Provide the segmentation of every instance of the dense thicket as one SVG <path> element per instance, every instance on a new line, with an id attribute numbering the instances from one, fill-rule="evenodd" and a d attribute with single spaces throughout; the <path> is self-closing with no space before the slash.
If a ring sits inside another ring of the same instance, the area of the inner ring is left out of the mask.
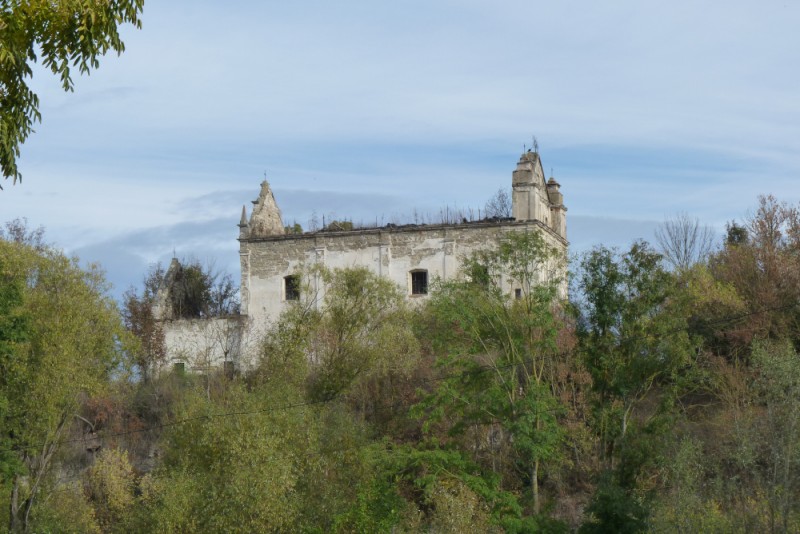
<path id="1" fill-rule="evenodd" d="M 99 279 L 40 243 L 34 247 L 25 237 L 0 243 L 0 417 L 0 496 L 7 524 L 17 531 L 131 532 L 570 532 L 795 532 L 800 530 L 800 309 L 800 218 L 796 208 L 764 196 L 751 219 L 730 224 L 727 238 L 714 250 L 666 265 L 661 254 L 642 241 L 623 251 L 596 247 L 573 263 L 568 301 L 562 259 L 535 235 L 519 233 L 467 259 L 459 279 L 431 284 L 431 297 L 409 303 L 394 285 L 364 269 L 308 269 L 302 278 L 300 296 L 264 334 L 253 370 L 234 377 L 153 372 L 148 381 L 126 378 L 124 368 L 136 368 L 149 336 L 122 337 L 116 312 L 99 289 Z M 87 318 L 105 327 L 85 331 Z"/>

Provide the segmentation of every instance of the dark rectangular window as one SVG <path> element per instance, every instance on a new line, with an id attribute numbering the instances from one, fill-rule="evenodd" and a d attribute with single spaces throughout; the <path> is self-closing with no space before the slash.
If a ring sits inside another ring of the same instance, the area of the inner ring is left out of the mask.
<path id="1" fill-rule="evenodd" d="M 428 293 L 428 275 L 427 271 L 421 270 L 417 271 L 411 271 L 411 295 L 423 295 Z"/>
<path id="2" fill-rule="evenodd" d="M 177 374 L 181 374 L 181 375 L 185 373 L 185 363 L 183 362 L 175 362 L 173 365 L 173 371 Z"/>
<path id="3" fill-rule="evenodd" d="M 522 291 L 520 288 L 516 288 L 515 291 L 515 298 L 518 300 L 522 299 Z"/>
<path id="4" fill-rule="evenodd" d="M 294 275 L 284 277 L 284 292 L 286 301 L 299 300 L 300 296 L 300 281 L 299 276 Z"/>

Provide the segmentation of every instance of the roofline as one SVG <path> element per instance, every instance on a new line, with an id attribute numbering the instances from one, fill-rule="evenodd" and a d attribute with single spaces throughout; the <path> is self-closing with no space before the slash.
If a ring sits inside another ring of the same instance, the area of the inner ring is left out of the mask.
<path id="1" fill-rule="evenodd" d="M 497 227 L 519 227 L 536 226 L 564 245 L 568 246 L 567 240 L 541 221 L 537 220 L 518 221 L 511 219 L 494 221 L 482 221 L 448 224 L 426 224 L 422 225 L 410 224 L 398 226 L 390 225 L 374 228 L 361 228 L 343 231 L 327 231 L 305 232 L 301 234 L 288 234 L 252 237 L 240 237 L 236 240 L 242 243 L 273 242 L 291 240 L 307 240 L 330 236 L 334 237 L 361 234 L 406 233 L 431 230 Z"/>

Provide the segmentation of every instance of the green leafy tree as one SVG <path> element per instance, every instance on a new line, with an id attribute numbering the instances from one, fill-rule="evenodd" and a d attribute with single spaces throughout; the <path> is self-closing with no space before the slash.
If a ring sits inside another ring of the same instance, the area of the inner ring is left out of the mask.
<path id="1" fill-rule="evenodd" d="M 32 64 L 40 60 L 43 66 L 59 77 L 64 90 L 73 91 L 72 68 L 86 74 L 99 67 L 99 57 L 110 51 L 120 53 L 125 49 L 119 34 L 119 25 L 128 23 L 141 27 L 139 18 L 145 0 L 88 1 L 84 0 L 13 0 L 3 3 L 0 9 L 0 167 L 4 176 L 15 181 L 21 177 L 16 164 L 20 148 L 31 132 L 33 123 L 41 119 L 38 96 L 29 87 L 27 79 L 33 76 Z"/>
<path id="2" fill-rule="evenodd" d="M 666 490 L 655 505 L 648 527 L 649 532 L 665 533 L 680 532 L 735 532 L 731 514 L 725 514 L 717 501 L 707 495 L 704 486 L 711 486 L 705 478 L 708 461 L 704 456 L 701 443 L 692 439 L 685 438 L 678 444 L 676 453 L 670 458 L 670 464 L 666 470 Z"/>
<path id="3" fill-rule="evenodd" d="M 584 300 L 578 304 L 580 314 L 579 337 L 587 367 L 591 374 L 595 408 L 594 425 L 600 437 L 601 455 L 609 468 L 613 468 L 618 446 L 627 434 L 635 409 L 657 384 L 671 384 L 691 361 L 692 347 L 687 331 L 687 315 L 672 275 L 662 268 L 660 255 L 652 251 L 645 242 L 637 242 L 622 256 L 604 247 L 597 247 L 583 257 L 578 285 Z"/>
<path id="4" fill-rule="evenodd" d="M 361 517 L 358 511 L 359 494 L 371 486 L 382 445 L 373 443 L 341 404 L 307 405 L 295 402 L 301 392 L 290 385 L 244 387 L 235 383 L 209 400 L 199 389 L 188 392 L 180 403 L 180 417 L 190 421 L 171 430 L 164 446 L 164 462 L 158 469 L 143 478 L 138 499 L 124 525 L 124 531 L 175 532 L 327 532 L 336 530 L 337 517 Z M 370 512 L 370 525 L 392 525 L 398 521 L 391 508 L 375 507 Z M 401 508 L 402 500 L 391 487 L 384 489 L 395 497 L 382 493 L 380 498 Z"/>
<path id="5" fill-rule="evenodd" d="M 211 265 L 205 266 L 196 260 L 182 261 L 173 259 L 169 268 L 165 272 L 159 264 L 152 268 L 145 280 L 143 297 L 145 301 L 155 293 L 156 299 L 166 299 L 159 304 L 165 304 L 169 310 L 166 319 L 221 317 L 238 314 L 239 310 L 238 292 L 230 274 L 219 271 Z"/>
<path id="6" fill-rule="evenodd" d="M 39 502 L 34 508 L 31 514 L 30 531 L 35 532 L 56 532 L 68 534 L 99 534 L 103 532 L 95 516 L 95 511 L 91 504 L 88 500 L 79 481 L 63 484 L 49 495 L 47 499 Z"/>
<path id="7" fill-rule="evenodd" d="M 0 348 L 3 352 L 0 362 L 0 402 L 3 406 L 2 417 L 3 455 L 13 457 L 13 463 L 4 462 L 3 484 L 11 484 L 10 504 L 10 531 L 23 531 L 29 528 L 30 515 L 36 501 L 47 489 L 47 476 L 68 429 L 75 417 L 82 395 L 94 393 L 103 388 L 110 374 L 119 364 L 122 356 L 121 345 L 124 339 L 120 318 L 115 305 L 105 292 L 107 288 L 101 274 L 95 269 L 84 271 L 72 260 L 53 250 L 37 250 L 24 244 L 0 241 Z"/>
<path id="8" fill-rule="evenodd" d="M 354 226 L 352 221 L 342 220 L 334 220 L 324 225 L 323 231 L 349 231 L 353 230 Z"/>
<path id="9" fill-rule="evenodd" d="M 800 357 L 789 342 L 755 343 L 752 355 L 753 365 L 756 372 L 751 388 L 754 395 L 752 431 L 742 436 L 751 438 L 750 443 L 741 442 L 741 450 L 745 453 L 739 455 L 743 469 L 753 475 L 756 481 L 756 493 L 764 495 L 764 507 L 763 522 L 758 529 L 773 532 L 793 532 L 800 529 L 800 451 Z"/>
<path id="10" fill-rule="evenodd" d="M 98 523 L 107 531 L 112 527 L 120 523 L 127 515 L 134 502 L 135 479 L 134 472 L 126 451 L 109 448 L 101 450 L 94 463 L 88 470 L 86 474 L 86 491 L 93 506 Z"/>
<path id="11" fill-rule="evenodd" d="M 136 507 L 138 512 L 126 528 L 130 531 L 176 532 L 269 532 L 289 530 L 300 510 L 296 492 L 299 466 L 298 448 L 307 425 L 302 412 L 265 410 L 264 406 L 275 405 L 281 400 L 279 395 L 258 396 L 232 386 L 225 393 L 223 398 L 208 400 L 200 390 L 186 391 L 179 408 L 179 416 L 190 421 L 175 428 L 166 439 L 164 464 L 143 483 L 142 497 Z M 246 415 L 230 416 L 213 416 L 230 412 L 250 412 Z"/>
<path id="12" fill-rule="evenodd" d="M 284 230 L 286 234 L 303 234 L 303 229 L 302 227 L 299 223 L 295 222 L 293 224 L 285 226 Z"/>
<path id="13" fill-rule="evenodd" d="M 505 455 L 500 451 L 507 450 L 526 472 L 532 495 L 532 508 L 537 514 L 540 510 L 539 482 L 541 465 L 557 458 L 563 433 L 556 416 L 562 411 L 551 386 L 556 359 L 558 323 L 555 315 L 558 294 L 562 285 L 563 259 L 536 233 L 513 232 L 505 235 L 498 247 L 477 253 L 465 262 L 463 279 L 441 284 L 434 292 L 428 307 L 429 323 L 423 335 L 433 337 L 435 349 L 441 354 L 440 364 L 452 378 L 445 379 L 424 403 L 433 419 L 449 421 L 455 434 L 474 432 L 476 428 L 489 428 L 489 446 L 493 470 Z"/>
<path id="14" fill-rule="evenodd" d="M 333 270 L 316 266 L 302 275 L 300 299 L 291 305 L 267 335 L 261 361 L 261 375 L 264 380 L 285 379 L 282 370 L 289 366 L 295 379 L 305 381 L 311 398 L 317 400 L 329 399 L 342 394 L 350 395 L 356 402 L 367 383 L 387 374 L 408 372 L 418 357 L 418 344 L 410 327 L 410 312 L 400 291 L 392 282 L 373 273 L 364 267 Z"/>
<path id="15" fill-rule="evenodd" d="M 689 335 L 688 318 L 692 307 L 687 305 L 686 292 L 675 276 L 664 269 L 661 255 L 652 251 L 645 242 L 635 242 L 625 254 L 598 246 L 583 257 L 577 282 L 580 298 L 575 305 L 579 313 L 578 336 L 586 367 L 591 375 L 592 426 L 598 438 L 598 455 L 602 468 L 594 494 L 586 511 L 589 520 L 580 528 L 582 532 L 638 532 L 644 530 L 650 510 L 652 485 L 643 481 L 656 476 L 660 467 L 659 462 L 671 431 L 673 407 L 678 394 L 694 368 L 696 347 Z"/>
<path id="16" fill-rule="evenodd" d="M 0 257 L 0 362 L 10 362 L 21 358 L 21 354 L 25 349 L 31 334 L 31 319 L 22 307 L 24 283 L 19 279 L 13 279 L 5 268 L 6 260 Z M 11 411 L 11 392 L 0 388 L 0 420 L 3 424 L 3 431 L 0 437 L 0 474 L 4 481 L 11 480 L 16 472 L 20 471 L 22 466 L 19 456 L 13 451 L 14 437 L 6 426 L 12 417 Z"/>

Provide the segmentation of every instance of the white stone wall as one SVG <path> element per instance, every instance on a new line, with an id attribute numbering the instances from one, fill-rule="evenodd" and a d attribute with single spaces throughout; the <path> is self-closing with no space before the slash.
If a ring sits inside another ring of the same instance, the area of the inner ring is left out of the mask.
<path id="1" fill-rule="evenodd" d="M 181 362 L 189 369 L 199 371 L 220 366 L 226 358 L 235 360 L 238 368 L 246 368 L 254 363 L 259 335 L 286 309 L 285 277 L 299 274 L 306 268 L 319 264 L 331 269 L 365 267 L 397 284 L 410 300 L 424 300 L 426 295 L 412 295 L 411 271 L 427 270 L 429 288 L 436 278 L 447 280 L 458 275 L 464 259 L 477 250 L 494 246 L 506 232 L 537 232 L 552 246 L 566 254 L 566 210 L 557 182 L 546 183 L 539 153 L 528 151 L 521 156 L 512 175 L 512 220 L 443 225 L 405 226 L 337 232 L 324 232 L 284 235 L 280 212 L 267 182 L 263 182 L 249 222 L 244 207 L 240 223 L 241 301 L 241 317 L 235 321 L 227 319 L 166 321 L 165 328 L 170 363 Z M 311 289 L 320 301 L 324 296 L 318 280 L 310 280 Z M 513 296 L 516 289 L 513 281 L 501 280 L 502 288 Z M 567 297 L 565 265 L 558 265 L 563 280 L 562 296 Z"/>
<path id="2" fill-rule="evenodd" d="M 450 279 L 458 274 L 464 259 L 476 250 L 494 246 L 505 232 L 528 231 L 540 233 L 550 245 L 566 253 L 566 241 L 546 225 L 538 221 L 518 222 L 489 222 L 378 229 L 241 239 L 242 278 L 242 313 L 248 315 L 255 324 L 266 324 L 276 319 L 288 303 L 284 295 L 285 277 L 299 274 L 305 267 L 320 264 L 332 269 L 362 266 L 395 282 L 410 299 L 423 299 L 427 297 L 411 294 L 411 270 L 427 270 L 429 285 L 435 278 Z M 506 280 L 504 289 L 513 294 L 514 289 Z"/>
<path id="3" fill-rule="evenodd" d="M 182 363 L 187 371 L 200 372 L 223 367 L 223 362 L 232 361 L 236 369 L 247 369 L 253 366 L 258 343 L 258 336 L 247 317 L 233 317 L 231 318 L 185 319 L 163 321 L 166 350 L 165 368 L 172 369 L 176 363 Z"/>

